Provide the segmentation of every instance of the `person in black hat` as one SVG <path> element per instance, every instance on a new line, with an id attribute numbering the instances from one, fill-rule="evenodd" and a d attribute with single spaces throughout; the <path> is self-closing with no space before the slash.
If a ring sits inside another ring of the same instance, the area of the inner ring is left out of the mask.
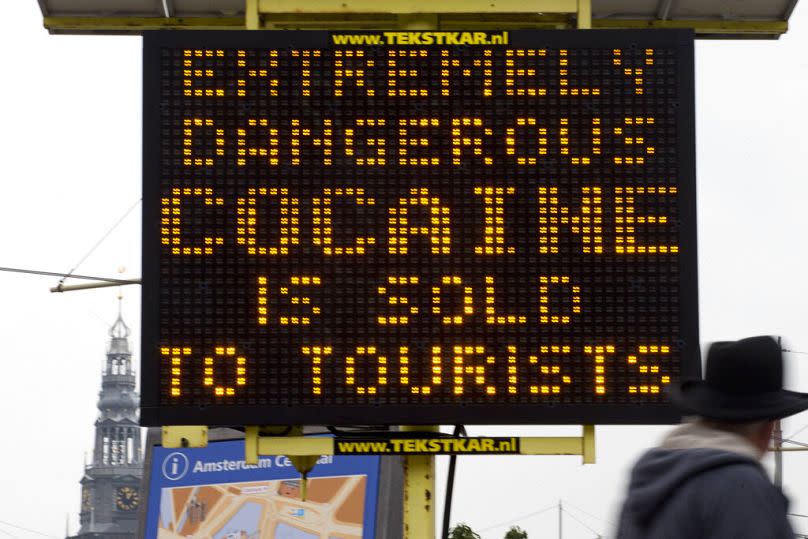
<path id="1" fill-rule="evenodd" d="M 776 420 L 808 409 L 808 395 L 783 389 L 783 361 L 779 344 L 772 337 L 760 336 L 729 342 L 718 342 L 711 345 L 707 355 L 704 380 L 686 381 L 672 388 L 671 399 L 685 414 L 695 416 L 669 433 L 660 446 L 645 453 L 634 466 L 619 522 L 617 537 L 621 539 L 692 538 L 750 538 L 763 539 L 794 538 L 794 533 L 787 519 L 787 499 L 770 481 L 759 461 L 767 450 Z"/>

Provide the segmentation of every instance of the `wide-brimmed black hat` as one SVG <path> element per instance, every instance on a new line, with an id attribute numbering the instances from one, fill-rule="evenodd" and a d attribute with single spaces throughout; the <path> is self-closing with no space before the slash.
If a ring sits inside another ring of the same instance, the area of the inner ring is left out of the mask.
<path id="1" fill-rule="evenodd" d="M 808 394 L 791 391 L 783 389 L 783 365 L 782 354 L 779 344 L 771 336 L 758 336 L 735 341 L 712 343 L 707 354 L 704 380 L 688 380 L 671 388 L 670 394 L 674 403 L 685 412 L 713 419 L 731 421 L 752 421 L 780 419 L 808 409 Z"/>

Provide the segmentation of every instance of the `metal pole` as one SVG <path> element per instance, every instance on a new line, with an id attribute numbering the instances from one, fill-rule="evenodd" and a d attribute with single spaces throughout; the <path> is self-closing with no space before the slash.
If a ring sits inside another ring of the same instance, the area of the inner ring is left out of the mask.
<path id="1" fill-rule="evenodd" d="M 50 292 L 55 293 L 61 293 L 71 291 L 118 286 L 133 284 L 141 284 L 140 279 L 123 282 L 106 282 L 106 281 L 72 285 L 59 284 L 58 286 L 50 288 Z"/>
<path id="2" fill-rule="evenodd" d="M 450 455 L 448 474 L 447 488 L 446 497 L 444 505 L 442 531 L 441 529 L 440 539 L 448 539 L 451 520 L 451 508 L 453 493 L 453 487 L 456 464 L 456 455 Z"/>
<path id="3" fill-rule="evenodd" d="M 453 497 L 453 489 L 455 474 L 457 455 L 453 454 L 450 457 L 443 516 L 443 522 L 441 531 L 439 535 L 440 539 L 448 539 L 451 520 L 451 509 Z M 464 425 L 457 425 L 454 430 L 453 436 L 467 435 Z"/>
<path id="4" fill-rule="evenodd" d="M 558 535 L 559 539 L 563 539 L 563 517 L 562 519 L 563 511 L 562 500 L 559 500 L 558 509 Z"/>
<path id="5" fill-rule="evenodd" d="M 782 461 L 783 457 L 782 451 L 783 437 L 781 426 L 781 421 L 777 420 L 775 424 L 773 435 L 775 446 L 775 451 L 774 455 L 775 465 L 774 483 L 778 488 L 782 488 L 782 481 L 783 465 Z M 778 347 L 782 350 L 781 339 L 779 335 L 777 339 L 778 343 Z"/>
<path id="6" fill-rule="evenodd" d="M 782 486 L 783 462 L 782 464 L 783 457 L 782 448 L 783 436 L 781 426 L 781 421 L 777 420 L 775 424 L 773 435 L 775 451 L 774 454 L 775 465 L 774 484 L 779 488 L 783 487 Z"/>

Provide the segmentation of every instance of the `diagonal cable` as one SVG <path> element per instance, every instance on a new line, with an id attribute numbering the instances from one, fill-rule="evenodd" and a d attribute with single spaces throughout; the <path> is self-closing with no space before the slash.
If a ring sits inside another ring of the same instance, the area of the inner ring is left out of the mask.
<path id="1" fill-rule="evenodd" d="M 520 516 L 512 518 L 479 530 L 481 532 L 483 532 L 503 526 L 538 515 L 553 509 L 557 509 L 557 504 L 554 504 L 545 508 Z"/>
<path id="2" fill-rule="evenodd" d="M 62 278 L 59 282 L 59 284 L 63 284 L 64 280 L 72 276 L 73 272 L 77 270 L 78 268 L 118 226 L 137 206 L 141 203 L 142 199 L 138 199 L 135 203 L 128 208 L 125 212 L 112 226 L 91 248 L 67 274 L 64 274 Z"/>
<path id="3" fill-rule="evenodd" d="M 589 526 L 573 514 L 567 510 L 562 508 L 562 511 L 572 518 L 574 520 L 591 532 L 596 534 L 598 537 L 602 537 L 602 534 Z"/>
<path id="4" fill-rule="evenodd" d="M 791 439 L 795 437 L 797 435 L 808 429 L 808 424 L 806 424 L 798 430 L 792 434 L 784 438 L 785 439 Z"/>
<path id="5" fill-rule="evenodd" d="M 579 506 L 570 502 L 567 500 L 562 500 L 566 507 L 567 505 L 586 515 L 591 518 L 601 521 L 609 525 L 614 527 L 616 524 L 612 520 L 595 515 L 590 512 L 583 509 Z"/>
<path id="6" fill-rule="evenodd" d="M 789 439 L 783 439 L 782 442 L 784 443 L 788 443 L 799 446 L 804 447 L 808 447 L 808 444 L 801 442 Z"/>

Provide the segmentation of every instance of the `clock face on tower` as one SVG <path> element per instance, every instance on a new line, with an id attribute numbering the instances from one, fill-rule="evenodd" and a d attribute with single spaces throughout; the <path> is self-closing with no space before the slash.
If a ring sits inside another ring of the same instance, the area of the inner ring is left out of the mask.
<path id="1" fill-rule="evenodd" d="M 128 511 L 135 510 L 139 504 L 139 496 L 138 491 L 130 487 L 119 487 L 116 492 L 115 499 L 116 506 L 119 510 Z"/>

